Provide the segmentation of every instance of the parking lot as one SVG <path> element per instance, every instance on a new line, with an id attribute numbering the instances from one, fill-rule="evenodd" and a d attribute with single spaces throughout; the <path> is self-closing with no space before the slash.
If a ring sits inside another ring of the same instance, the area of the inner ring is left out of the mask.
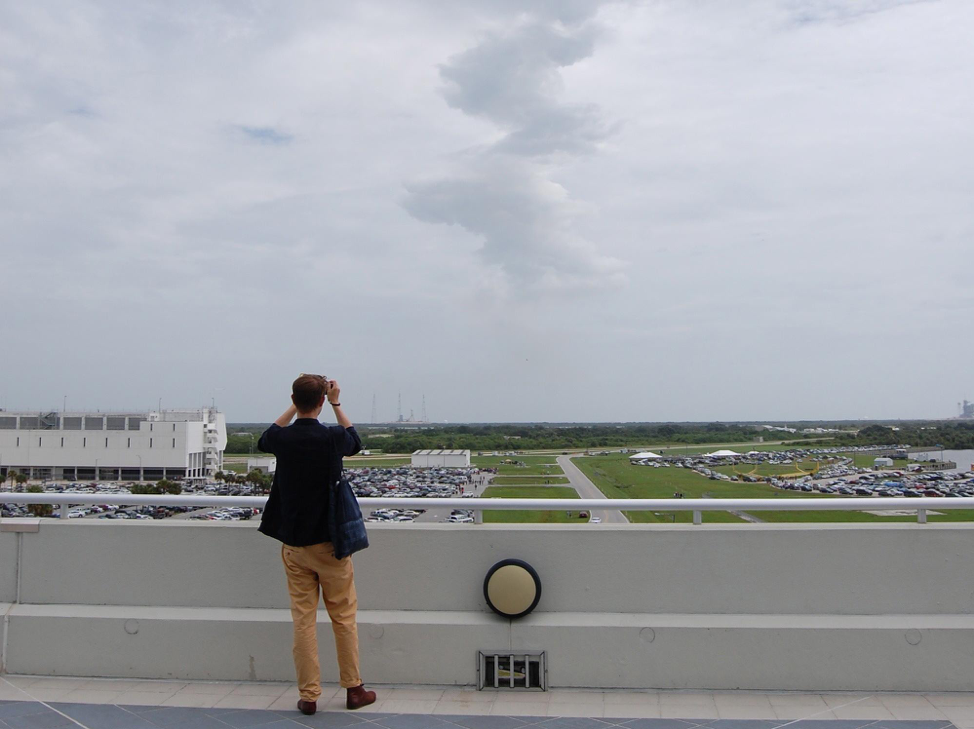
<path id="1" fill-rule="evenodd" d="M 475 468 L 415 468 L 404 467 L 387 469 L 346 469 L 346 476 L 359 498 L 380 497 L 470 498 L 481 495 L 493 475 L 486 470 Z M 362 502 L 363 515 L 372 522 L 403 523 L 415 522 L 430 523 L 457 523 L 458 519 L 451 509 L 432 508 L 423 510 L 379 510 L 379 514 L 367 508 L 367 502 Z"/>
<path id="2" fill-rule="evenodd" d="M 734 456 L 714 456 L 705 454 L 637 461 L 634 465 L 653 468 L 686 468 L 710 480 L 752 482 L 766 482 L 778 489 L 840 496 L 911 497 L 974 497 L 974 471 L 924 471 L 924 463 L 916 462 L 897 468 L 857 467 L 849 454 L 876 452 L 878 448 L 855 448 L 798 449 L 781 451 L 752 451 Z M 758 475 L 758 468 L 767 466 L 791 467 L 795 472 L 794 477 L 787 478 L 774 475 Z M 815 472 L 797 475 L 810 464 L 816 468 Z M 729 466 L 736 473 L 726 473 Z M 883 447 L 895 451 L 896 446 Z"/>
<path id="3" fill-rule="evenodd" d="M 357 496 L 364 499 L 372 497 L 423 497 L 430 498 L 471 497 L 481 494 L 492 476 L 488 469 L 468 468 L 398 468 L 366 468 L 346 469 L 345 474 Z M 46 483 L 41 485 L 45 493 L 103 495 L 106 503 L 93 506 L 69 506 L 68 518 L 130 519 L 137 520 L 172 518 L 216 522 L 241 521 L 259 517 L 260 511 L 234 507 L 201 509 L 185 507 L 126 506 L 125 495 L 131 495 L 134 484 L 118 483 L 76 483 Z M 448 509 L 407 510 L 389 514 L 370 515 L 367 505 L 363 504 L 364 515 L 373 521 L 422 522 L 456 522 L 459 518 Z M 254 495 L 254 488 L 248 484 L 228 484 L 220 482 L 194 483 L 184 482 L 182 486 L 182 494 L 219 495 Z M 0 517 L 29 517 L 31 513 L 26 505 L 4 504 L 0 493 Z M 60 516 L 58 507 L 53 507 L 50 517 Z"/>

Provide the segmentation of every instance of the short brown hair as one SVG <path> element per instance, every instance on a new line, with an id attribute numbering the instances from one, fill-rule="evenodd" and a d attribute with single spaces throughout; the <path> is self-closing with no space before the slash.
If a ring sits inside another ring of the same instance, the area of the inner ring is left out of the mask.
<path id="1" fill-rule="evenodd" d="M 315 410 L 319 405 L 326 391 L 326 380 L 323 376 L 310 374 L 302 374 L 292 383 L 292 400 L 297 409 L 302 412 L 309 412 Z"/>

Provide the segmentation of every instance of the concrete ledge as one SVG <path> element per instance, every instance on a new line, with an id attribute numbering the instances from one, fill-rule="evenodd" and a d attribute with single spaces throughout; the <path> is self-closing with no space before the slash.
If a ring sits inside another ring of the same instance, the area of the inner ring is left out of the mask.
<path id="1" fill-rule="evenodd" d="M 293 680 L 291 615 L 288 610 L 258 609 L 176 608 L 72 605 L 20 605 L 10 610 L 7 672 L 18 674 L 156 679 L 282 681 Z M 380 683 L 471 685 L 476 683 L 476 656 L 479 648 L 510 646 L 510 624 L 492 615 L 464 612 L 360 611 L 358 621 L 362 666 L 370 681 Z M 323 681 L 339 681 L 328 615 L 319 611 L 318 639 Z"/>
<path id="2" fill-rule="evenodd" d="M 18 559 L 17 561 L 19 535 L 12 532 L 0 532 L 0 602 L 13 602 L 16 598 Z"/>
<path id="3" fill-rule="evenodd" d="M 459 611 L 360 611 L 359 626 L 363 671 L 370 682 L 399 684 L 475 685 L 478 649 L 547 650 L 550 686 L 590 688 L 914 691 L 974 691 L 974 617 L 966 615 L 896 615 L 882 616 L 637 614 L 605 613 L 537 613 L 513 624 L 488 614 Z M 288 610 L 57 605 L 17 605 L 10 608 L 7 665 L 8 672 L 39 675 L 228 680 L 293 680 L 290 616 Z M 324 680 L 338 681 L 327 614 L 319 613 L 319 638 Z"/>
<path id="4" fill-rule="evenodd" d="M 6 673 L 6 660 L 7 638 L 9 625 L 6 618 L 13 605 L 9 603 L 0 602 L 0 674 Z"/>
<path id="5" fill-rule="evenodd" d="M 41 519 L 37 518 L 35 519 L 25 518 L 18 518 L 14 519 L 0 519 L 0 532 L 24 532 L 35 533 L 39 531 Z"/>
<path id="6" fill-rule="evenodd" d="M 592 525 L 369 525 L 372 547 L 354 556 L 359 604 L 377 610 L 487 611 L 481 585 L 488 568 L 502 558 L 519 557 L 536 567 L 544 584 L 539 611 L 647 613 L 831 614 L 958 614 L 974 612 L 974 562 L 969 558 L 974 524 L 821 525 L 817 524 L 698 525 Z M 28 603 L 76 603 L 189 607 L 288 608 L 279 543 L 257 533 L 254 522 L 226 525 L 179 522 L 122 522 L 78 519 L 44 521 L 39 533 L 18 535 L 23 541 L 21 601 Z M 4 592 L 4 561 L 0 559 L 0 600 Z"/>
<path id="7" fill-rule="evenodd" d="M 361 660 L 368 680 L 380 683 L 454 685 L 475 684 L 477 649 L 547 650 L 550 684 L 555 687 L 786 690 L 971 691 L 974 687 L 974 562 L 969 558 L 973 524 L 623 526 L 410 525 L 371 528 L 372 547 L 354 557 L 360 619 Z M 26 674 L 215 680 L 292 680 L 291 627 L 279 544 L 256 533 L 253 523 L 228 525 L 78 520 L 45 520 L 37 533 L 0 532 L 0 603 L 20 602 L 6 615 L 6 670 Z M 540 572 L 543 590 L 538 612 L 514 625 L 493 615 L 484 603 L 482 581 L 491 564 L 510 556 L 527 560 Z M 331 632 L 323 614 L 320 629 L 323 675 L 329 682 L 337 679 Z"/>
<path id="8" fill-rule="evenodd" d="M 809 615 L 604 615 L 562 613 L 531 616 L 512 625 L 512 644 L 526 649 L 547 649 L 550 685 L 586 688 L 595 676 L 598 687 L 677 689 L 844 691 L 974 691 L 974 617 L 967 615 L 831 616 Z"/>

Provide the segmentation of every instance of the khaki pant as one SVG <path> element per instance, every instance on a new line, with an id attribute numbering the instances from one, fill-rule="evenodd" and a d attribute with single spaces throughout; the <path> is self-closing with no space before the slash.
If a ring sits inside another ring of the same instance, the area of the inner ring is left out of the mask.
<path id="1" fill-rule="evenodd" d="M 300 699 L 314 702 L 320 697 L 321 687 L 316 628 L 319 589 L 330 617 L 336 644 L 341 686 L 347 688 L 361 685 L 356 617 L 357 601 L 351 557 L 336 560 L 331 542 L 302 547 L 282 546 L 282 557 L 286 571 L 294 631 L 293 654 L 297 676 Z"/>

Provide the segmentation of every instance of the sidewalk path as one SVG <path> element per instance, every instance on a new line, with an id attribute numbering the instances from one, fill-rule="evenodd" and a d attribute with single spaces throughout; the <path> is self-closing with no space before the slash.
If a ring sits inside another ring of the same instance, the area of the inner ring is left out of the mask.
<path id="1" fill-rule="evenodd" d="M 575 488 L 580 498 L 585 499 L 607 499 L 605 495 L 572 461 L 572 456 L 557 456 L 557 462 L 568 478 L 571 486 Z M 603 523 L 618 523 L 625 524 L 629 522 L 620 510 L 591 510 L 591 517 L 600 517 Z"/>

